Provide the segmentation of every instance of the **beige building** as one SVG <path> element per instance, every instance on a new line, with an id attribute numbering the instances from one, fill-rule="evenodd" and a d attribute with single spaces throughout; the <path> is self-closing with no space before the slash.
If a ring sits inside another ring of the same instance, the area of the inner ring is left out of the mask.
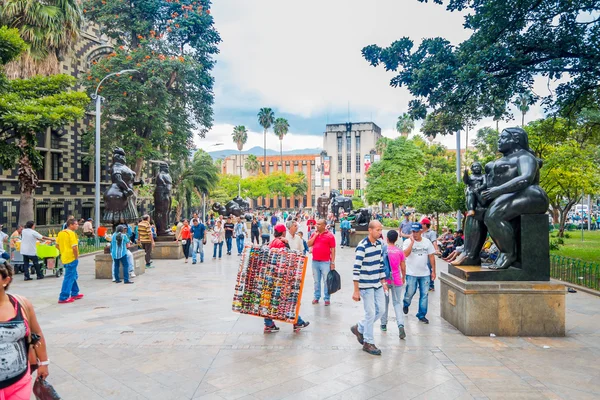
<path id="1" fill-rule="evenodd" d="M 366 184 L 366 168 L 377 159 L 376 150 L 376 143 L 382 137 L 381 128 L 372 122 L 360 122 L 356 123 L 327 124 L 324 135 L 323 146 L 324 151 L 321 156 L 322 176 L 321 184 L 324 192 L 329 193 L 331 189 L 340 190 L 344 195 L 362 197 Z"/>

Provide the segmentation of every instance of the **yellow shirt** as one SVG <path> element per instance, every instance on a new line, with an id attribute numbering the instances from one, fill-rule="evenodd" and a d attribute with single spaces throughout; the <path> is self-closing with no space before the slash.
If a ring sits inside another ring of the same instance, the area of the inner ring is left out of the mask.
<path id="1" fill-rule="evenodd" d="M 59 232 L 56 242 L 59 247 L 60 252 L 61 260 L 63 264 L 68 264 L 72 262 L 76 259 L 74 253 L 73 248 L 78 246 L 78 239 L 77 234 L 73 231 L 69 229 L 66 229 Z"/>

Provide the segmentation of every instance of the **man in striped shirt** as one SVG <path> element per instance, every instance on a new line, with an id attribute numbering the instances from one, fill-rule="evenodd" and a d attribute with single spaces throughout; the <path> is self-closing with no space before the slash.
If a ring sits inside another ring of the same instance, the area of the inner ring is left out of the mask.
<path id="1" fill-rule="evenodd" d="M 368 227 L 369 235 L 358 244 L 355 251 L 355 260 L 353 272 L 354 289 L 353 300 L 359 302 L 362 297 L 365 314 L 364 319 L 351 327 L 351 332 L 356 336 L 358 341 L 363 347 L 363 351 L 373 355 L 381 355 L 381 350 L 375 346 L 373 328 L 376 321 L 380 319 L 385 309 L 385 296 L 384 291 L 388 291 L 383 266 L 381 235 L 383 226 L 378 220 L 372 220 Z"/>
<path id="2" fill-rule="evenodd" d="M 147 214 L 142 217 L 142 221 L 138 223 L 138 243 L 142 246 L 145 251 L 145 256 L 146 268 L 152 268 L 151 261 L 151 255 L 154 245 L 154 241 L 153 236 L 151 231 L 150 218 Z"/>

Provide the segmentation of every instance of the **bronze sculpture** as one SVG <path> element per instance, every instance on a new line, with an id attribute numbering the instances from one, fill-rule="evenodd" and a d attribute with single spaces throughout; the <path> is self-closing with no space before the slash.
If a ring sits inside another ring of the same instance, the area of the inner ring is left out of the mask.
<path id="1" fill-rule="evenodd" d="M 372 215 L 368 208 L 362 208 L 353 211 L 350 217 L 354 217 L 351 227 L 357 231 L 368 231 L 368 226 L 372 218 Z"/>
<path id="2" fill-rule="evenodd" d="M 108 223 L 115 224 L 122 220 L 127 223 L 130 223 L 138 220 L 136 204 L 136 197 L 133 190 L 134 185 L 140 184 L 140 182 L 135 182 L 136 173 L 126 166 L 125 153 L 122 148 L 115 148 L 113 152 L 113 164 L 111 168 L 111 179 L 112 183 L 104 194 L 105 207 L 102 220 L 103 222 Z"/>
<path id="3" fill-rule="evenodd" d="M 353 207 L 352 199 L 347 197 L 342 196 L 340 192 L 334 189 L 335 190 L 331 190 L 330 196 L 331 202 L 331 209 L 336 218 L 339 218 L 339 212 L 340 208 L 344 208 L 342 209 L 346 212 L 352 211 Z"/>
<path id="4" fill-rule="evenodd" d="M 320 218 L 324 218 L 327 216 L 329 204 L 330 204 L 330 199 L 324 192 L 317 200 L 317 210 Z"/>
<path id="5" fill-rule="evenodd" d="M 515 127 L 503 130 L 498 140 L 498 150 L 504 156 L 487 164 L 485 168 L 487 188 L 481 192 L 481 198 L 483 202 L 473 215 L 466 216 L 465 225 L 465 257 L 459 265 L 477 265 L 481 264 L 480 253 L 488 232 L 500 251 L 500 255 L 490 269 L 506 269 L 510 267 L 520 268 L 519 257 L 520 239 L 516 233 L 523 228 L 519 225 L 519 217 L 530 214 L 545 214 L 549 206 L 549 200 L 545 192 L 539 185 L 540 176 L 539 172 L 543 162 L 535 156 L 529 147 L 527 134 L 523 129 Z"/>
<path id="6" fill-rule="evenodd" d="M 169 166 L 165 163 L 161 163 L 159 166 L 159 171 L 155 179 L 154 204 L 154 219 L 156 227 L 157 236 L 173 236 L 173 232 L 169 227 L 169 217 L 171 209 L 172 199 L 171 193 L 173 184 L 172 179 L 169 173 Z"/>

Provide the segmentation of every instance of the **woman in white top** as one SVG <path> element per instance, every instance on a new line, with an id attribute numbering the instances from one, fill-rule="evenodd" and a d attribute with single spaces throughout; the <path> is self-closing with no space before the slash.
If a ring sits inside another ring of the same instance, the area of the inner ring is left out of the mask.
<path id="1" fill-rule="evenodd" d="M 217 247 L 218 249 L 218 258 L 221 259 L 222 255 L 222 249 L 225 238 L 225 233 L 221 220 L 217 220 L 215 227 L 213 228 L 213 232 L 211 236 L 211 239 L 214 245 L 213 259 L 217 257 Z"/>

